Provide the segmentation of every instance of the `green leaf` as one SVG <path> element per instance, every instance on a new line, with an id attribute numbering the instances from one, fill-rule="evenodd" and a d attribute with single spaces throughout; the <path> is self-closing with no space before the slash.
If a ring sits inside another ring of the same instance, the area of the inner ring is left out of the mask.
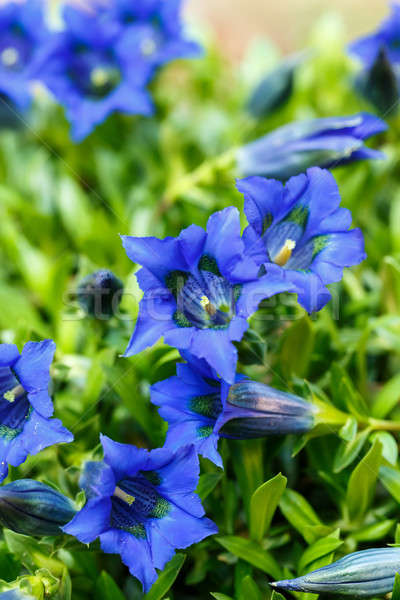
<path id="1" fill-rule="evenodd" d="M 186 559 L 186 555 L 179 553 L 178 552 L 166 566 L 148 593 L 143 597 L 147 600 L 161 600 L 171 588 L 177 577 Z"/>
<path id="2" fill-rule="evenodd" d="M 377 438 L 368 452 L 358 464 L 352 473 L 350 478 L 347 490 L 347 507 L 350 519 L 360 519 L 366 512 L 372 500 L 375 490 L 376 483 L 382 459 L 382 443 Z"/>
<path id="3" fill-rule="evenodd" d="M 304 497 L 296 491 L 290 489 L 286 489 L 281 498 L 279 505 L 281 511 L 287 520 L 304 538 L 308 543 L 312 543 L 318 538 L 310 530 L 311 527 L 323 525 L 322 524 L 314 510 Z"/>
<path id="4" fill-rule="evenodd" d="M 396 501 L 400 503 L 400 470 L 394 467 L 382 466 L 379 470 L 379 479 L 382 484 L 386 489 L 393 497 Z"/>
<path id="5" fill-rule="evenodd" d="M 400 523 L 398 523 L 396 527 L 395 536 L 395 544 L 400 544 Z"/>
<path id="6" fill-rule="evenodd" d="M 280 362 L 283 374 L 288 378 L 294 375 L 301 377 L 306 376 L 314 344 L 314 339 L 315 335 L 311 320 L 308 316 L 304 316 L 303 318 L 296 322 L 285 332 L 280 357 Z M 297 351 L 301 346 L 301 352 Z"/>
<path id="7" fill-rule="evenodd" d="M 215 488 L 221 480 L 223 476 L 223 471 L 218 473 L 207 473 L 200 476 L 199 483 L 196 491 L 203 502 L 207 497 Z"/>
<path id="8" fill-rule="evenodd" d="M 354 416 L 350 416 L 339 432 L 339 437 L 348 442 L 352 440 L 353 440 L 357 433 L 357 429 L 358 425 L 357 420 Z"/>
<path id="9" fill-rule="evenodd" d="M 395 581 L 392 593 L 392 600 L 400 600 L 400 574 L 396 572 L 395 577 Z"/>
<path id="10" fill-rule="evenodd" d="M 263 571 L 278 580 L 280 576 L 280 567 L 270 553 L 264 550 L 256 543 L 246 539 L 236 536 L 226 536 L 215 538 L 217 542 L 234 555 L 238 557 Z"/>
<path id="11" fill-rule="evenodd" d="M 241 590 L 239 600 L 261 600 L 261 594 L 259 589 L 257 585 L 250 575 L 248 575 L 241 581 Z"/>
<path id="12" fill-rule="evenodd" d="M 277 592 L 274 590 L 272 593 L 271 600 L 286 600 L 284 596 L 281 593 Z"/>
<path id="13" fill-rule="evenodd" d="M 338 473 L 351 464 L 358 456 L 367 440 L 369 435 L 372 432 L 368 429 L 360 432 L 351 440 L 346 442 L 344 440 L 340 445 L 335 455 L 334 463 L 333 467 L 334 473 Z"/>
<path id="14" fill-rule="evenodd" d="M 340 533 L 338 529 L 337 532 L 318 540 L 307 548 L 302 555 L 298 566 L 298 570 L 300 574 L 306 572 L 308 566 L 315 561 L 334 551 L 340 547 L 344 543 L 338 538 Z"/>
<path id="15" fill-rule="evenodd" d="M 268 530 L 274 514 L 283 493 L 286 487 L 287 481 L 286 477 L 279 473 L 278 475 L 261 485 L 252 495 L 250 505 L 250 538 L 257 542 L 260 542 Z"/>
<path id="16" fill-rule="evenodd" d="M 124 595 L 114 580 L 109 574 L 104 571 L 102 571 L 96 582 L 96 600 L 126 600 Z"/>
<path id="17" fill-rule="evenodd" d="M 250 514 L 250 503 L 253 492 L 264 482 L 263 442 L 257 439 L 255 440 L 247 440 L 244 445 L 241 440 L 231 442 L 230 447 L 235 473 L 238 482 L 248 518 Z"/>
<path id="18" fill-rule="evenodd" d="M 388 381 L 379 391 L 374 400 L 372 407 L 372 415 L 374 418 L 383 419 L 398 405 L 400 398 L 400 374 L 396 374 L 393 378 Z"/>
<path id="19" fill-rule="evenodd" d="M 393 528 L 395 523 L 394 519 L 386 519 L 363 527 L 351 534 L 352 539 L 361 542 L 370 542 L 380 540 L 388 535 Z"/>
<path id="20" fill-rule="evenodd" d="M 393 465 L 396 465 L 398 456 L 398 446 L 396 440 L 391 433 L 384 431 L 379 431 L 373 433 L 370 438 L 371 442 L 378 438 L 382 445 L 382 454 L 383 458 Z"/>
<path id="21" fill-rule="evenodd" d="M 217 600 L 235 600 L 231 598 L 231 597 L 221 593 L 211 593 L 211 596 Z"/>
<path id="22" fill-rule="evenodd" d="M 70 576 L 67 568 L 65 566 L 62 576 L 60 585 L 57 596 L 57 600 L 71 600 L 72 596 L 72 585 Z M 118 597 L 115 599 L 118 600 Z"/>

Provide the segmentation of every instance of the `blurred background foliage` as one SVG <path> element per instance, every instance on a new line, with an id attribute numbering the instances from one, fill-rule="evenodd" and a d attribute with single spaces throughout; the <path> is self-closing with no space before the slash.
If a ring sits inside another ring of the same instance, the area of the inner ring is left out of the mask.
<path id="1" fill-rule="evenodd" d="M 80 145 L 72 145 L 63 112 L 38 89 L 36 105 L 29 117 L 6 119 L 0 134 L 0 341 L 18 343 L 52 337 L 58 345 L 52 373 L 56 414 L 75 435 L 75 443 L 43 451 L 10 473 L 8 481 L 27 476 L 56 485 L 62 492 L 80 501 L 78 481 L 81 462 L 99 455 L 99 431 L 119 441 L 150 447 L 162 445 L 166 427 L 149 401 L 149 385 L 174 373 L 178 352 L 160 344 L 130 359 L 120 358 L 134 326 L 140 295 L 131 264 L 122 248 L 118 234 L 172 236 L 193 222 L 204 227 L 210 212 L 232 205 L 243 208 L 243 198 L 235 191 L 234 176 L 221 165 L 203 183 L 168 201 L 183 175 L 209 159 L 292 120 L 326 116 L 347 115 L 371 109 L 352 92 L 351 77 L 355 67 L 344 53 L 346 40 L 340 19 L 333 14 L 317 20 L 309 36 L 310 57 L 297 69 L 292 97 L 281 109 L 255 122 L 244 110 L 250 94 L 265 74 L 279 63 L 280 50 L 267 38 L 252 44 L 239 63 L 226 58 L 209 32 L 199 31 L 208 51 L 203 59 L 177 63 L 164 70 L 152 85 L 158 111 L 153 120 L 114 115 Z M 220 534 L 173 558 L 147 599 L 268 600 L 272 594 L 267 582 L 307 572 L 353 550 L 400 541 L 400 476 L 397 434 L 356 426 L 366 415 L 400 421 L 400 205 L 399 178 L 400 118 L 393 116 L 388 131 L 374 142 L 386 152 L 388 160 L 361 163 L 335 170 L 344 205 L 353 211 L 354 225 L 363 228 L 368 258 L 362 265 L 346 272 L 342 282 L 331 287 L 335 298 L 317 316 L 310 317 L 286 295 L 264 302 L 240 348 L 240 370 L 253 378 L 310 399 L 314 394 L 350 414 L 345 427 L 313 439 L 273 438 L 244 442 L 222 442 L 225 472 L 203 459 L 199 490 L 209 516 L 219 525 Z M 68 537 L 38 541 L 5 530 L 0 541 L 0 592 L 17 579 L 38 598 L 138 600 L 144 596 L 118 557 L 102 554 L 95 543 L 89 549 Z M 126 284 L 120 313 L 108 322 L 83 317 L 74 295 L 79 280 L 97 268 L 110 268 Z M 303 600 L 311 600 L 312 594 L 293 594 Z"/>

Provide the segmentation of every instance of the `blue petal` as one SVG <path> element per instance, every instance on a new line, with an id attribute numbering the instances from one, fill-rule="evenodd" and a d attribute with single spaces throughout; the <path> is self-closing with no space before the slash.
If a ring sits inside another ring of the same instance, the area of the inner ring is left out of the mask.
<path id="1" fill-rule="evenodd" d="M 127 534 L 121 538 L 121 544 L 119 550 L 123 563 L 128 566 L 130 573 L 141 581 L 145 594 L 149 591 L 158 576 L 154 568 L 149 544 L 146 540 L 135 538 L 133 535 Z M 103 545 L 103 538 L 106 537 L 106 543 L 110 535 L 109 533 L 101 536 L 102 547 Z"/>
<path id="2" fill-rule="evenodd" d="M 191 226 L 183 230 L 178 237 L 178 241 L 182 256 L 184 256 L 186 264 L 188 270 L 193 271 L 197 266 L 198 262 L 204 251 L 204 247 L 206 242 L 207 236 L 206 232 L 202 228 L 192 224 Z"/>
<path id="3" fill-rule="evenodd" d="M 271 222 L 284 216 L 288 209 L 287 200 L 288 196 L 284 192 L 284 187 L 281 182 L 273 179 L 267 179 L 257 176 L 250 177 L 236 180 L 236 186 L 239 192 L 243 194 L 245 199 L 244 210 L 249 223 L 259 236 L 262 236 L 268 224 L 267 220 L 270 215 Z"/>
<path id="4" fill-rule="evenodd" d="M 187 264 L 185 259 L 182 254 L 181 247 L 177 238 L 168 237 L 162 240 L 154 237 L 147 237 L 143 238 L 128 236 L 121 236 L 123 246 L 130 260 L 145 267 L 154 275 L 159 279 L 160 283 L 165 284 L 165 278 L 171 271 L 178 270 L 187 270 Z"/>
<path id="5" fill-rule="evenodd" d="M 312 268 L 321 278 L 324 283 L 329 283 L 337 281 L 341 278 L 343 268 L 356 265 L 363 261 L 366 257 L 364 249 L 364 239 L 361 229 L 353 229 L 349 231 L 333 233 L 328 236 L 326 246 L 317 255 L 312 264 Z M 331 266 L 341 268 L 335 276 L 332 271 Z"/>
<path id="6" fill-rule="evenodd" d="M 294 283 L 298 291 L 298 301 L 305 309 L 309 313 L 318 311 L 330 301 L 331 295 L 318 275 L 310 271 L 297 271 L 287 270 L 287 278 Z"/>
<path id="7" fill-rule="evenodd" d="M 219 467 L 223 468 L 223 464 L 222 459 L 217 449 L 218 445 L 219 435 L 212 432 L 208 435 L 200 435 L 202 430 L 198 429 L 207 426 L 213 429 L 216 424 L 204 418 L 195 418 L 194 414 L 192 419 L 178 410 L 167 406 L 162 406 L 159 410 L 160 416 L 169 423 L 169 427 L 165 444 L 167 448 L 176 451 L 181 448 L 188 445 L 193 445 L 197 453 L 208 459 Z"/>
<path id="8" fill-rule="evenodd" d="M 116 481 L 120 480 L 124 476 L 133 476 L 143 469 L 145 470 L 149 459 L 149 454 L 147 450 L 139 448 L 129 444 L 124 444 L 116 442 L 106 436 L 101 434 L 100 439 L 104 452 L 104 461 L 113 469 Z"/>
<path id="9" fill-rule="evenodd" d="M 101 498 L 99 499 L 89 499 L 85 506 L 79 511 L 69 523 L 62 528 L 64 532 L 75 537 L 84 544 L 91 543 L 101 534 L 109 529 L 110 527 L 111 502 L 110 498 Z"/>
<path id="10" fill-rule="evenodd" d="M 199 517 L 204 516 L 204 510 L 201 505 L 200 499 L 194 491 L 198 485 L 200 471 L 199 462 L 194 446 L 186 446 L 172 455 L 168 463 L 158 469 L 162 479 L 158 489 L 160 493 L 188 512 Z"/>
<path id="11" fill-rule="evenodd" d="M 87 499 L 98 496 L 109 497 L 113 495 L 116 486 L 116 482 L 112 468 L 104 462 L 94 461 L 90 461 L 85 463 L 83 472 L 79 482 L 80 486 L 85 492 Z"/>
<path id="12" fill-rule="evenodd" d="M 54 411 L 52 402 L 48 394 L 48 388 L 50 381 L 50 375 L 49 371 L 53 358 L 56 347 L 52 340 L 46 340 L 42 342 L 29 342 L 25 344 L 20 357 L 13 368 L 21 384 L 28 393 L 29 399 L 36 410 L 46 417 L 51 416 Z"/>
<path id="13" fill-rule="evenodd" d="M 237 351 L 231 342 L 228 330 L 198 330 L 194 336 L 190 349 L 191 353 L 200 358 L 204 358 L 219 375 L 229 383 L 233 383 L 235 378 L 237 359 Z"/>
<path id="14" fill-rule="evenodd" d="M 27 421 L 22 433 L 16 438 L 15 442 L 22 445 L 25 450 L 26 454 L 35 454 L 46 448 L 55 444 L 64 443 L 69 443 L 73 441 L 73 435 L 64 427 L 59 419 L 49 419 L 42 416 L 41 414 L 34 410 Z M 12 459 L 9 454 L 9 463 L 15 465 Z"/>
<path id="15" fill-rule="evenodd" d="M 256 281 L 249 283 L 243 285 L 242 292 L 237 304 L 237 314 L 242 317 L 246 318 L 253 314 L 258 308 L 259 303 L 264 299 L 283 292 L 297 292 L 295 285 L 287 279 L 283 268 L 278 272 L 274 265 L 266 265 L 267 269 L 267 274 L 262 276 Z M 269 274 L 270 270 L 273 274 Z"/>
<path id="16" fill-rule="evenodd" d="M 20 356 L 17 346 L 14 344 L 0 344 L 0 367 L 6 367 L 13 366 L 16 362 Z"/>

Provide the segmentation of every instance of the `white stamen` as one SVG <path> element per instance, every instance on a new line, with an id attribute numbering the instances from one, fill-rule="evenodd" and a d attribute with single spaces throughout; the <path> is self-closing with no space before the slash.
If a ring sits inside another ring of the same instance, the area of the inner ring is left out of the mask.
<path id="1" fill-rule="evenodd" d="M 216 311 L 216 309 L 214 305 L 210 302 L 209 298 L 205 295 L 203 295 L 200 300 L 200 303 L 203 309 L 211 316 L 215 315 Z"/>
<path id="2" fill-rule="evenodd" d="M 108 73 L 104 68 L 100 67 L 96 67 L 91 71 L 90 78 L 92 84 L 96 87 L 101 87 L 108 83 L 109 79 L 109 75 Z"/>
<path id="3" fill-rule="evenodd" d="M 140 48 L 143 55 L 148 56 L 153 55 L 156 50 L 156 44 L 154 40 L 150 38 L 145 38 L 141 43 Z"/>
<path id="4" fill-rule="evenodd" d="M 296 242 L 293 240 L 288 238 L 283 246 L 273 260 L 274 263 L 280 266 L 284 266 L 289 260 L 292 254 L 292 252 L 296 246 Z"/>
<path id="5" fill-rule="evenodd" d="M 127 493 L 123 490 L 117 486 L 116 487 L 113 494 L 113 495 L 119 498 L 130 506 L 135 502 L 135 497 Z"/>
<path id="6" fill-rule="evenodd" d="M 13 388 L 13 389 L 9 390 L 3 395 L 4 399 L 10 402 L 14 402 L 17 397 L 24 395 L 25 391 L 22 385 L 18 384 L 18 385 Z"/>
<path id="7" fill-rule="evenodd" d="M 1 53 L 1 60 L 4 65 L 8 67 L 12 67 L 13 66 L 18 62 L 19 58 L 19 52 L 13 47 L 9 47 L 4 49 Z"/>

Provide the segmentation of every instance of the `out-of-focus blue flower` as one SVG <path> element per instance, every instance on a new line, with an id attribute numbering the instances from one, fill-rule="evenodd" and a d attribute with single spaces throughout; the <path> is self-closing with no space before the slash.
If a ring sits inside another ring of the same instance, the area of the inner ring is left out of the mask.
<path id="1" fill-rule="evenodd" d="M 43 53 L 50 35 L 45 25 L 43 15 L 43 2 L 39 0 L 29 0 L 25 2 L 19 2 L 13 0 L 0 5 L 0 93 L 6 96 L 20 108 L 26 108 L 31 100 L 30 87 L 31 82 L 38 74 L 37 70 L 41 62 Z"/>
<path id="2" fill-rule="evenodd" d="M 53 413 L 53 404 L 48 391 L 50 380 L 49 369 L 55 350 L 55 344 L 51 339 L 40 342 L 29 342 L 24 345 L 21 355 L 14 344 L 0 344 L 0 482 L 6 477 L 8 472 L 8 465 L 18 466 L 24 462 L 28 455 L 37 453 L 43 449 L 54 444 L 73 441 L 73 436 L 62 424 L 60 420 L 50 418 Z"/>
<path id="3" fill-rule="evenodd" d="M 56 490 L 40 482 L 30 479 L 21 479 L 0 487 L 0 522 L 2 526 L 25 535 L 58 535 L 62 534 L 61 527 L 71 520 L 75 514 L 76 510 L 71 500 Z"/>
<path id="4" fill-rule="evenodd" d="M 294 287 L 287 279 L 284 271 L 258 278 L 259 267 L 251 257 L 245 255 L 245 248 L 240 233 L 239 212 L 232 206 L 212 215 L 209 219 L 206 232 L 195 224 L 182 231 L 177 238 L 168 237 L 164 239 L 122 236 L 123 243 L 129 259 L 144 266 L 137 274 L 139 284 L 144 293 L 135 329 L 124 356 L 131 356 L 152 345 L 163 335 L 165 343 L 204 359 L 229 383 L 234 383 L 237 359 L 237 351 L 231 342 L 240 341 L 248 326 L 247 319 L 257 308 L 260 300 L 284 291 L 295 291 Z"/>
<path id="5" fill-rule="evenodd" d="M 279 589 L 318 594 L 323 593 L 350 595 L 354 597 L 363 597 L 380 596 L 392 591 L 395 579 L 395 574 L 400 571 L 400 548 L 384 548 L 370 549 L 352 553 L 333 563 L 300 577 L 294 579 L 275 582 L 270 585 Z"/>
<path id="6" fill-rule="evenodd" d="M 202 53 L 202 49 L 198 44 L 186 38 L 184 34 L 181 14 L 182 0 L 142 0 L 134 2 L 130 0 L 114 0 L 110 5 L 100 13 L 103 19 L 117 22 L 126 37 L 127 50 L 131 47 L 133 53 L 140 49 L 143 59 L 151 68 L 152 72 L 156 68 L 177 58 L 194 57 Z"/>
<path id="7" fill-rule="evenodd" d="M 166 446 L 176 450 L 188 444 L 194 444 L 198 453 L 222 467 L 222 460 L 217 449 L 219 438 L 245 439 L 262 437 L 274 434 L 301 433 L 313 429 L 316 407 L 297 396 L 273 388 L 264 384 L 249 380 L 241 375 L 237 375 L 235 383 L 231 386 L 217 376 L 215 371 L 204 361 L 185 354 L 187 363 L 177 363 L 177 375 L 155 384 L 151 387 L 151 401 L 159 407 L 160 416 L 169 423 Z"/>
<path id="8" fill-rule="evenodd" d="M 285 180 L 295 175 L 305 172 L 307 168 L 314 166 L 329 168 L 340 166 L 357 160 L 385 158 L 383 153 L 364 146 L 364 140 L 387 129 L 386 123 L 377 117 L 366 113 L 362 113 L 352 116 L 323 118 L 290 123 L 240 148 L 237 154 L 238 169 L 243 176 L 257 175 Z"/>
<path id="9" fill-rule="evenodd" d="M 204 517 L 204 511 L 199 498 L 195 493 L 199 477 L 199 465 L 194 446 L 184 448 L 175 454 L 166 448 L 150 451 L 115 442 L 105 436 L 101 436 L 104 453 L 104 462 L 90 462 L 86 464 L 80 483 L 86 494 L 87 502 L 83 509 L 63 528 L 65 532 L 75 536 L 83 543 L 90 543 L 99 536 L 102 550 L 107 553 L 119 553 L 132 574 L 142 582 L 144 591 L 148 591 L 157 578 L 156 569 L 162 569 L 173 556 L 176 548 L 185 548 L 217 532 L 217 528 L 212 521 Z"/>
<path id="10" fill-rule="evenodd" d="M 285 186 L 277 180 L 254 177 L 238 180 L 237 187 L 245 196 L 245 211 L 249 224 L 243 235 L 248 253 L 271 274 L 284 271 L 287 279 L 297 286 L 299 303 L 309 312 L 320 310 L 332 297 L 325 285 L 342 279 L 343 268 L 358 264 L 365 259 L 363 234 L 359 228 L 349 230 L 352 220 L 350 211 L 339 206 L 341 199 L 335 179 L 329 171 L 316 167 L 308 169 L 306 174 L 302 174 L 289 179 Z"/>
<path id="11" fill-rule="evenodd" d="M 0 593 L 0 600 L 36 600 L 34 599 L 36 598 L 27 592 L 18 588 L 16 588 Z"/>
<path id="12" fill-rule="evenodd" d="M 77 294 L 78 302 L 87 314 L 100 320 L 109 319 L 117 310 L 121 300 L 123 289 L 123 284 L 110 270 L 102 269 L 86 276 L 78 285 Z"/>
<path id="13" fill-rule="evenodd" d="M 55 96 L 59 102 L 66 107 L 67 116 L 72 125 L 72 134 L 75 140 L 81 140 L 86 136 L 114 110 L 132 114 L 152 115 L 153 108 L 150 96 L 144 87 L 149 77 L 149 67 L 143 59 L 140 48 L 129 47 L 129 34 L 122 36 L 116 23 L 102 20 L 98 15 L 68 7 L 64 9 L 65 30 L 54 35 L 54 40 L 49 48 L 40 73 L 41 80 Z"/>
<path id="14" fill-rule="evenodd" d="M 349 45 L 349 52 L 359 58 L 366 68 L 370 68 L 374 63 L 379 52 L 382 48 L 386 51 L 389 61 L 394 64 L 400 64 L 400 4 L 396 3 L 392 3 L 392 14 L 381 25 L 374 33 L 362 37 Z"/>

